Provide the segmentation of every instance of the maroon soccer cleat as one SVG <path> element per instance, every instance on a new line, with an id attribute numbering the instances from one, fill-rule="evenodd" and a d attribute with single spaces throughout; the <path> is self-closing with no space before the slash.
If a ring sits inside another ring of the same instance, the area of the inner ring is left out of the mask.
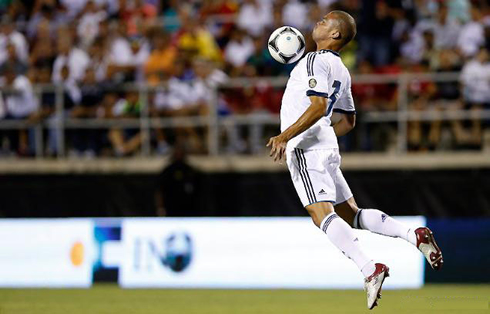
<path id="1" fill-rule="evenodd" d="M 425 227 L 420 227 L 414 231 L 416 235 L 417 241 L 417 247 L 422 253 L 425 257 L 430 265 L 434 270 L 440 270 L 443 265 L 443 261 L 442 252 L 439 247 L 438 247 L 434 238 L 433 233 L 429 228 Z"/>
<path id="2" fill-rule="evenodd" d="M 370 310 L 377 306 L 377 300 L 381 298 L 381 293 L 382 285 L 384 281 L 389 275 L 389 268 L 385 265 L 380 263 L 376 263 L 375 266 L 376 267 L 374 273 L 366 279 L 365 278 L 364 289 L 367 293 L 367 305 Z"/>

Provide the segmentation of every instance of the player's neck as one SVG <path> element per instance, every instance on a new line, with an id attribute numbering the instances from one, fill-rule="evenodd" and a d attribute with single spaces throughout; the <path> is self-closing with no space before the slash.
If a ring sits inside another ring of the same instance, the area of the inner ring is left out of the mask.
<path id="1" fill-rule="evenodd" d="M 336 43 L 329 41 L 322 41 L 317 43 L 317 51 L 324 50 L 330 50 L 335 52 L 339 54 L 340 50 L 336 44 Z"/>

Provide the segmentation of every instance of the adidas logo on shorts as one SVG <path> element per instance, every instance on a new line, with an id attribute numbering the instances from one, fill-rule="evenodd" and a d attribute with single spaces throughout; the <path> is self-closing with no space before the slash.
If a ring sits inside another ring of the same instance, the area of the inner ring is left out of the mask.
<path id="1" fill-rule="evenodd" d="M 325 189 L 321 189 L 318 194 L 321 195 L 328 194 L 323 190 Z"/>

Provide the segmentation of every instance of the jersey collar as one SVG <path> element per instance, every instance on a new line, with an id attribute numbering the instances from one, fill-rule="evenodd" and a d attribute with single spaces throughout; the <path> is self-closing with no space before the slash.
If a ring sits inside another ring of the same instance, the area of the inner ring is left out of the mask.
<path id="1" fill-rule="evenodd" d="M 322 49 L 319 51 L 328 52 L 329 52 L 339 57 L 340 57 L 339 53 L 335 51 L 328 49 Z"/>

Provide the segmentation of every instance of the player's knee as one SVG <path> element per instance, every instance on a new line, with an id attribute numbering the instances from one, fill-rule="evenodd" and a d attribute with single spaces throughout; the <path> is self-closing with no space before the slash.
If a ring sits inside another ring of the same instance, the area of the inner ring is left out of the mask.
<path id="1" fill-rule="evenodd" d="M 334 211 L 333 205 L 331 203 L 327 202 L 319 202 L 321 203 L 317 203 L 310 205 L 306 206 L 306 209 L 312 219 L 314 224 L 318 227 L 320 227 L 321 223 L 325 217 Z"/>

